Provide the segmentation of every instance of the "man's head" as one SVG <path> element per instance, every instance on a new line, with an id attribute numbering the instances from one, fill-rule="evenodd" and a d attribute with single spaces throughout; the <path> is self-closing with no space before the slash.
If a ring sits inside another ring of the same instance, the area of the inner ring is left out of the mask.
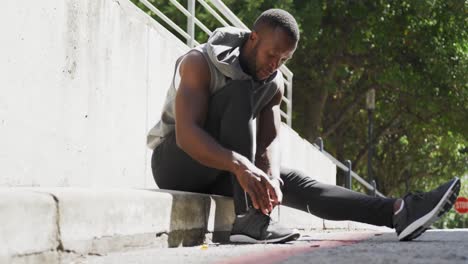
<path id="1" fill-rule="evenodd" d="M 252 76 L 259 80 L 263 80 L 267 78 L 274 72 L 292 56 L 297 46 L 300 36 L 298 27 L 296 21 L 292 15 L 285 11 L 280 9 L 271 9 L 262 13 L 257 19 L 254 24 L 252 32 L 249 37 L 243 48 L 243 53 L 244 65 Z"/>

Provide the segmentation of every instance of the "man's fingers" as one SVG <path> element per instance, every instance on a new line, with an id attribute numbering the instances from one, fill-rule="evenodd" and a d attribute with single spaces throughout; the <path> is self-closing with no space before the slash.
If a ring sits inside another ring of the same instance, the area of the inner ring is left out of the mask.
<path id="1" fill-rule="evenodd" d="M 252 176 L 256 181 L 261 182 L 262 180 L 262 178 L 258 176 L 257 176 L 254 174 L 252 174 Z"/>
<path id="2" fill-rule="evenodd" d="M 255 209 L 260 209 L 260 208 L 257 196 L 255 192 L 255 191 L 250 190 L 246 192 L 249 194 L 249 195 L 252 201 L 252 203 Z"/>
<path id="3" fill-rule="evenodd" d="M 276 180 L 269 181 L 270 184 L 267 185 L 269 190 L 271 194 L 270 194 L 272 198 L 274 204 L 277 205 L 281 204 L 283 197 L 283 195 L 279 185 L 279 182 L 276 182 Z"/>
<path id="4" fill-rule="evenodd" d="M 272 197 L 273 193 L 269 190 L 267 190 L 268 196 L 268 200 L 269 212 L 271 212 L 276 204 L 275 200 Z"/>
<path id="5" fill-rule="evenodd" d="M 270 197 L 267 189 L 262 182 L 258 182 L 254 185 L 256 185 L 256 190 L 258 194 L 259 202 L 262 208 L 261 209 L 264 214 L 268 214 L 272 209 L 272 206 L 270 201 Z"/>
<path id="6" fill-rule="evenodd" d="M 254 192 L 257 199 L 257 202 L 260 208 L 256 208 L 264 212 L 265 206 L 266 208 L 265 203 L 263 200 L 263 196 L 264 196 L 260 187 L 259 186 L 259 182 L 254 181 L 252 185 L 253 185 L 253 192 Z"/>
<path id="7" fill-rule="evenodd" d="M 264 184 L 264 188 L 269 191 L 269 198 L 273 199 L 275 201 L 279 200 L 278 199 L 277 191 L 275 187 L 272 182 L 268 179 L 265 179 L 261 182 Z"/>
<path id="8" fill-rule="evenodd" d="M 276 193 L 276 192 L 272 186 L 268 184 L 266 184 L 265 183 L 264 188 L 267 192 L 268 206 L 269 204 L 269 211 L 272 211 L 273 207 L 278 204 Z"/>
<path id="9" fill-rule="evenodd" d="M 266 184 L 265 188 L 267 191 L 268 195 L 267 197 L 269 205 L 269 211 L 271 212 L 276 204 L 277 204 L 277 199 L 276 192 L 269 182 Z"/>
<path id="10" fill-rule="evenodd" d="M 261 170 L 259 173 L 251 172 L 250 179 L 247 179 L 245 191 L 248 193 L 252 201 L 253 207 L 261 211 L 262 213 L 267 214 L 271 212 L 273 208 L 273 205 L 270 196 L 275 194 L 275 192 L 270 183 L 266 175 Z M 274 199 L 277 200 L 277 196 L 275 195 Z"/>
<path id="11" fill-rule="evenodd" d="M 251 198 L 255 209 L 257 209 L 263 212 L 264 212 L 265 208 L 265 205 L 263 200 L 261 188 L 259 188 L 258 184 L 260 183 L 252 179 L 249 183 L 249 190 L 247 191 Z"/>
<path id="12" fill-rule="evenodd" d="M 283 196 L 282 192 L 279 186 L 275 186 L 274 188 L 277 202 L 279 205 L 282 202 Z"/>
<path id="13" fill-rule="evenodd" d="M 255 195 L 259 208 L 256 208 L 260 210 L 265 214 L 268 214 L 269 210 L 269 205 L 268 207 L 269 200 L 268 202 L 269 199 L 265 189 L 263 187 L 260 182 L 255 182 L 254 180 L 253 187 L 253 191 L 255 194 Z"/>
<path id="14" fill-rule="evenodd" d="M 277 201 L 278 203 L 278 196 L 275 188 L 271 185 L 267 185 L 267 187 L 269 191 L 271 199 L 276 203 Z"/>

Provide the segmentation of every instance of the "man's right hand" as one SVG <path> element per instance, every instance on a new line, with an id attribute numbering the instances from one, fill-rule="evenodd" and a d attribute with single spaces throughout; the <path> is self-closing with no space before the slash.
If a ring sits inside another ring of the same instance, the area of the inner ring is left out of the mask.
<path id="1" fill-rule="evenodd" d="M 259 169 L 251 162 L 246 158 L 236 153 L 237 154 L 235 160 L 236 165 L 234 170 L 232 171 L 235 175 L 237 179 L 244 191 L 248 193 L 252 201 L 254 208 L 255 208 L 266 214 L 270 213 L 273 209 L 273 205 L 271 201 L 272 194 L 268 193 L 274 188 L 271 182 L 266 173 Z"/>

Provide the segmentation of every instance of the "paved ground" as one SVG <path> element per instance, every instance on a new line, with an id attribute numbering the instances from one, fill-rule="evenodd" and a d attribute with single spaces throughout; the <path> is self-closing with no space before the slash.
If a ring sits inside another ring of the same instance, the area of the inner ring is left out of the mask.
<path id="1" fill-rule="evenodd" d="M 112 253 L 105 256 L 89 256 L 85 258 L 75 259 L 74 263 L 100 264 L 121 263 L 180 263 L 187 264 L 210 263 L 258 263 L 334 263 L 422 263 L 426 264 L 457 263 L 468 264 L 468 229 L 459 229 L 457 230 L 432 230 L 427 232 L 417 240 L 410 242 L 398 242 L 394 233 L 346 232 L 331 232 L 307 233 L 300 240 L 293 243 L 280 245 L 221 245 L 213 244 L 205 246 L 163 249 L 163 248 L 132 251 L 121 253 Z"/>

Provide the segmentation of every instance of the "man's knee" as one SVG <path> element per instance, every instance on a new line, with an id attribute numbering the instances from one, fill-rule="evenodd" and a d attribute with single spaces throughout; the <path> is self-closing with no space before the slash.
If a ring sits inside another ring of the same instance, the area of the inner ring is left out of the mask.
<path id="1" fill-rule="evenodd" d="M 246 107 L 250 109 L 251 103 L 252 104 L 253 90 L 246 82 L 242 81 L 233 81 L 222 89 L 217 96 L 224 97 L 222 98 L 226 99 L 221 101 L 225 101 L 232 107 L 237 107 L 245 109 Z"/>
<path id="2" fill-rule="evenodd" d="M 310 178 L 303 172 L 299 170 L 283 167 L 280 168 L 281 177 L 296 178 Z"/>
<path id="3" fill-rule="evenodd" d="M 294 169 L 286 168 L 282 167 L 280 171 L 280 174 L 282 179 L 284 183 L 284 187 L 288 188 L 289 187 L 294 187 L 303 188 L 313 186 L 317 184 L 318 182 L 314 179 L 312 178 L 302 171 Z"/>

